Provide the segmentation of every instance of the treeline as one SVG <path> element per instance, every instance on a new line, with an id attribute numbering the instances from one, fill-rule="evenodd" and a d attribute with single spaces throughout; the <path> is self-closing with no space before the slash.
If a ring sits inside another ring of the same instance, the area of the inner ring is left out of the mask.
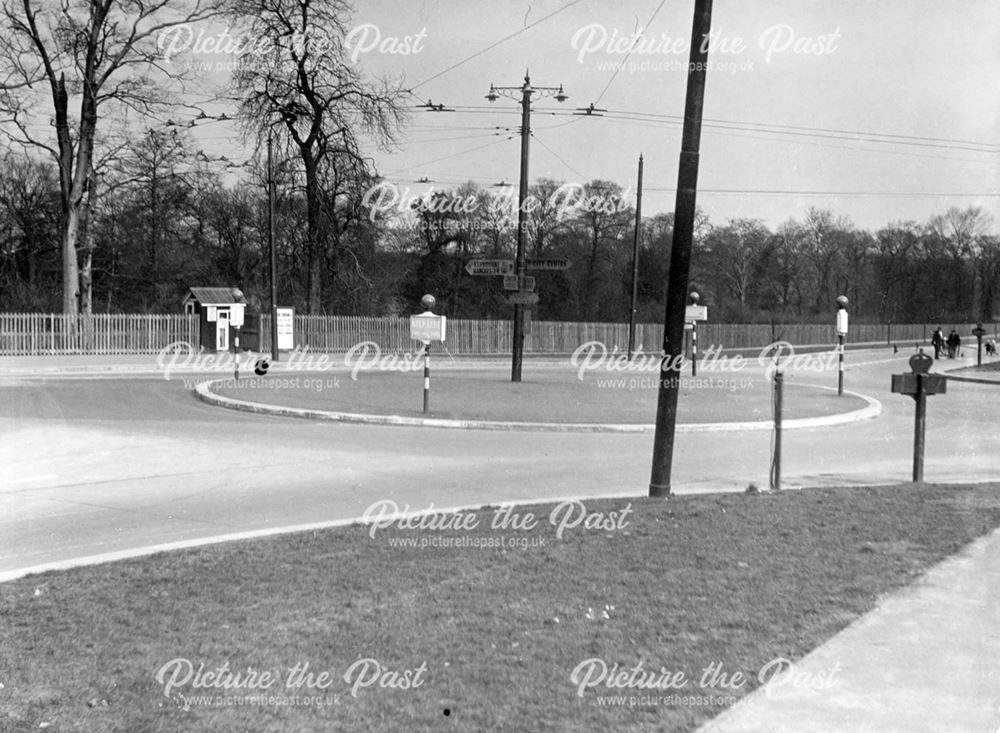
<path id="1" fill-rule="evenodd" d="M 856 228 L 846 216 L 817 208 L 772 230 L 753 218 L 714 222 L 698 217 L 691 282 L 717 322 L 807 322 L 828 320 L 838 294 L 846 294 L 857 322 L 988 321 L 996 311 L 1000 273 L 1000 239 L 990 232 L 990 218 L 977 208 L 952 209 L 921 222 L 898 222 L 873 232 Z M 82 277 L 89 278 L 93 312 L 175 312 L 189 285 L 239 286 L 255 308 L 268 308 L 269 264 L 266 172 L 252 169 L 227 186 L 226 172 L 202 157 L 182 133 L 150 130 L 121 152 L 118 166 L 95 178 L 98 192 L 81 238 Z M 336 240 L 325 243 L 320 252 L 320 313 L 398 315 L 415 311 L 422 293 L 434 293 L 444 314 L 467 318 L 509 318 L 501 277 L 471 277 L 464 268 L 471 259 L 513 259 L 517 232 L 517 191 L 468 185 L 418 196 L 372 177 L 358 176 L 321 204 Z M 630 194 L 612 181 L 592 181 L 582 185 L 542 179 L 531 186 L 525 209 L 525 250 L 529 258 L 565 258 L 572 263 L 566 270 L 532 272 L 540 298 L 535 317 L 552 320 L 625 321 L 629 315 L 635 214 Z M 60 310 L 60 196 L 55 166 L 8 150 L 0 170 L 0 310 L 50 312 Z M 275 220 L 279 302 L 309 312 L 308 202 L 293 176 L 278 170 Z M 672 229 L 671 213 L 642 219 L 638 274 L 638 319 L 649 322 L 662 320 Z"/>

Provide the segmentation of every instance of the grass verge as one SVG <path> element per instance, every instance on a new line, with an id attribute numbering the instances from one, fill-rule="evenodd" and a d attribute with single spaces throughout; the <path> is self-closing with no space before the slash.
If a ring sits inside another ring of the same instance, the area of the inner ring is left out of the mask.
<path id="1" fill-rule="evenodd" d="M 655 730 L 690 731 L 757 686 L 758 671 L 778 656 L 797 660 L 928 567 L 1000 524 L 1000 486 L 904 486 L 830 489 L 757 496 L 721 495 L 586 502 L 591 525 L 601 513 L 606 524 L 588 529 L 584 524 L 556 531 L 565 514 L 550 519 L 553 505 L 514 508 L 507 527 L 494 528 L 495 509 L 433 518 L 450 529 L 357 526 L 228 544 L 25 578 L 0 586 L 0 730 L 165 731 L 498 730 L 523 731 Z M 661 669 L 686 675 L 683 689 L 644 691 L 580 687 L 573 671 L 588 659 L 661 676 Z M 721 699 L 715 703 L 609 704 L 606 696 L 673 693 Z M 749 680 L 736 690 L 700 686 L 701 671 L 711 664 Z"/>
<path id="2" fill-rule="evenodd" d="M 228 381 L 213 388 L 216 393 L 233 398 L 290 407 L 343 412 L 457 419 L 542 422 L 653 424 L 657 405 L 657 373 L 611 373 L 602 379 L 588 373 L 583 380 L 568 370 L 539 370 L 528 375 L 523 382 L 512 384 L 507 373 L 450 369 L 431 374 L 430 413 L 422 413 L 423 373 L 362 372 L 354 380 L 349 373 L 293 373 L 260 378 L 244 377 L 238 385 Z M 760 371 L 748 372 L 701 372 L 698 377 L 680 376 L 679 420 L 684 423 L 772 420 L 772 384 Z M 796 383 L 797 374 L 786 379 L 784 419 L 825 416 L 861 409 L 867 404 L 855 396 L 837 397 L 835 393 Z"/>

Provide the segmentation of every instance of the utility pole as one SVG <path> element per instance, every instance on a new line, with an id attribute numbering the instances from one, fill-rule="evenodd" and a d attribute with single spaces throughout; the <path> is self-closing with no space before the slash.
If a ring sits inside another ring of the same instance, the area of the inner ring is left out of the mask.
<path id="1" fill-rule="evenodd" d="M 636 210 L 634 230 L 630 314 L 628 344 L 628 359 L 631 360 L 635 344 L 635 336 L 638 288 L 639 256 L 641 233 L 641 216 L 643 169 L 643 157 L 640 153 L 638 164 Z"/>
<path id="2" fill-rule="evenodd" d="M 275 186 L 273 166 L 273 144 L 272 135 L 269 133 L 267 143 L 267 177 L 268 199 L 268 225 L 270 285 L 271 351 L 273 361 L 277 362 L 279 358 L 277 335 L 277 304 L 276 260 L 275 213 Z"/>
<path id="3" fill-rule="evenodd" d="M 673 236 L 666 302 L 663 348 L 659 384 L 652 467 L 649 494 L 653 497 L 665 497 L 671 494 L 671 473 L 680 382 L 680 366 L 683 353 L 685 313 L 696 207 L 697 178 L 712 5 L 712 0 L 695 0 L 681 150 L 679 163 Z"/>
<path id="4" fill-rule="evenodd" d="M 516 99 L 515 94 L 519 94 L 522 110 L 520 168 L 518 199 L 518 223 L 516 239 L 516 248 L 515 271 L 518 281 L 519 292 L 527 270 L 524 241 L 526 213 L 525 201 L 527 197 L 530 132 L 530 106 L 532 95 L 552 96 L 561 103 L 568 98 L 561 87 L 531 87 L 529 74 L 526 70 L 523 86 L 517 87 L 497 87 L 492 84 L 486 98 L 492 103 L 501 95 Z M 521 382 L 524 339 L 524 306 L 518 302 L 514 305 L 513 326 L 513 340 L 511 382 Z"/>

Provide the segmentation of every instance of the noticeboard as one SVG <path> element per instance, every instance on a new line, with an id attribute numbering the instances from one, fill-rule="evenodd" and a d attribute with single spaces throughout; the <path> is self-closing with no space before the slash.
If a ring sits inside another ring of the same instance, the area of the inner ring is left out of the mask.
<path id="1" fill-rule="evenodd" d="M 277 347 L 280 350 L 292 350 L 294 347 L 294 308 L 288 307 L 280 307 L 275 309 L 276 317 L 276 325 Z"/>

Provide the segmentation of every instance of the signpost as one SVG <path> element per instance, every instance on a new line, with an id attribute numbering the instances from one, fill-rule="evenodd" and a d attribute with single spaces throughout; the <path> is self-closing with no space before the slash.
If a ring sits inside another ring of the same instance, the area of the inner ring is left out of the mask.
<path id="1" fill-rule="evenodd" d="M 923 477 L 926 413 L 926 395 L 946 393 L 947 381 L 945 376 L 928 374 L 934 360 L 920 349 L 919 353 L 912 356 L 909 361 L 912 373 L 891 375 L 891 392 L 910 395 L 915 401 L 914 451 L 912 481 L 922 483 Z"/>
<path id="2" fill-rule="evenodd" d="M 506 303 L 509 305 L 536 305 L 539 301 L 539 297 L 537 293 L 525 291 L 510 292 L 506 297 Z"/>
<path id="3" fill-rule="evenodd" d="M 505 290 L 534 292 L 535 288 L 535 278 L 531 276 L 503 275 L 503 285 Z"/>
<path id="4" fill-rule="evenodd" d="M 474 276 L 496 276 L 514 274 L 514 261 L 507 259 L 497 259 L 495 260 L 470 260 L 466 265 L 465 269 L 468 274 Z"/>
<path id="5" fill-rule="evenodd" d="M 421 299 L 421 303 L 426 309 L 425 313 L 410 316 L 410 333 L 411 339 L 423 342 L 425 346 L 424 353 L 424 376 L 423 411 L 425 415 L 429 410 L 430 373 L 430 345 L 432 341 L 444 341 L 446 334 L 446 317 L 433 314 L 431 310 L 437 302 L 432 295 L 428 294 Z"/>
<path id="6" fill-rule="evenodd" d="M 526 259 L 526 268 L 536 270 L 563 270 L 570 268 L 570 260 L 563 258 L 536 258 L 536 259 Z"/>
<path id="7" fill-rule="evenodd" d="M 707 320 L 707 306 L 699 305 L 700 296 L 697 292 L 693 291 L 688 295 L 691 303 L 685 307 L 685 321 L 691 325 L 692 377 L 697 376 L 697 322 L 701 320 Z"/>
<path id="8" fill-rule="evenodd" d="M 977 339 L 977 366 L 981 366 L 982 362 L 982 340 L 986 332 L 981 323 L 977 323 L 976 329 L 973 329 L 972 333 Z"/>
<path id="9" fill-rule="evenodd" d="M 836 328 L 838 336 L 838 396 L 843 396 L 844 368 L 844 356 L 845 340 L 848 330 L 848 315 L 847 308 L 848 300 L 846 296 L 839 296 L 836 300 L 838 309 L 836 319 Z"/>
<path id="10" fill-rule="evenodd" d="M 503 289 L 508 292 L 505 298 L 505 303 L 515 307 L 514 342 L 512 365 L 512 381 L 520 382 L 523 341 L 526 331 L 530 326 L 530 315 L 521 307 L 536 305 L 540 300 L 535 292 L 536 282 L 535 277 L 524 274 L 523 270 L 562 270 L 570 267 L 570 260 L 563 258 L 547 258 L 523 259 L 519 240 L 519 254 L 518 265 L 514 260 L 504 259 L 492 259 L 470 260 L 465 267 L 466 272 L 473 276 L 503 276 Z"/>

